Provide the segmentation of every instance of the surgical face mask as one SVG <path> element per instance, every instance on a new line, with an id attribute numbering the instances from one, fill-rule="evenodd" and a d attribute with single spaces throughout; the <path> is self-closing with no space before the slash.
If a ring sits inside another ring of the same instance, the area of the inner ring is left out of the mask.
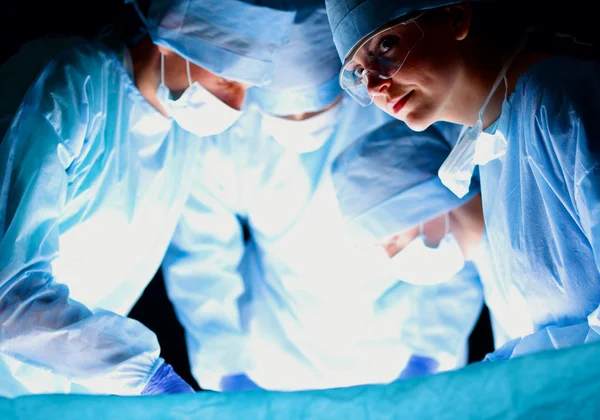
<path id="1" fill-rule="evenodd" d="M 418 236 L 396 255 L 390 258 L 391 269 L 395 276 L 400 280 L 412 284 L 425 286 L 438 284 L 449 280 L 464 268 L 464 256 L 453 234 L 449 232 L 449 216 L 446 214 L 446 234 L 437 247 L 433 248 L 426 245 L 424 236 L 422 232 L 422 224 Z"/>
<path id="2" fill-rule="evenodd" d="M 517 55 L 522 51 L 526 44 L 527 36 L 525 38 L 510 58 L 506 61 L 497 78 L 479 113 L 477 123 L 463 131 L 456 145 L 438 171 L 439 176 L 444 185 L 460 198 L 464 197 L 468 192 L 473 172 L 476 165 L 484 165 L 492 160 L 502 157 L 506 152 L 507 142 L 502 133 L 492 134 L 483 133 L 483 113 L 502 80 L 505 85 L 505 94 L 504 101 L 506 102 L 508 89 L 505 75 Z"/>
<path id="3" fill-rule="evenodd" d="M 340 117 L 341 103 L 334 106 L 330 109 L 320 114 L 305 120 L 290 120 L 278 117 L 265 113 L 263 115 L 262 123 L 264 132 L 272 137 L 280 144 L 287 149 L 300 154 L 315 151 L 322 147 L 333 134 Z"/>
<path id="4" fill-rule="evenodd" d="M 190 72 L 190 64 L 186 59 L 186 66 L 189 86 L 177 100 L 171 99 L 170 92 L 164 82 L 164 55 L 161 55 L 161 81 L 157 93 L 157 98 L 168 113 L 176 122 L 179 126 L 197 136 L 203 137 L 221 133 L 234 124 L 243 112 L 231 108 L 212 94 L 196 81 L 192 82 Z"/>

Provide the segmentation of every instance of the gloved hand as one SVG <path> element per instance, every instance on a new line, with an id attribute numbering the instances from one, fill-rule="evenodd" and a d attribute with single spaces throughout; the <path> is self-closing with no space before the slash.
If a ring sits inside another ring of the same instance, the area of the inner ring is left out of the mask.
<path id="1" fill-rule="evenodd" d="M 241 391 L 258 390 L 262 389 L 250 379 L 247 375 L 243 374 L 239 374 L 237 375 L 232 375 L 222 378 L 220 385 L 222 391 Z"/>
<path id="2" fill-rule="evenodd" d="M 429 375 L 437 373 L 439 366 L 439 364 L 436 360 L 429 357 L 416 355 L 412 355 L 406 365 L 398 379 L 405 379 L 409 378 Z"/>
<path id="3" fill-rule="evenodd" d="M 174 371 L 171 365 L 163 362 L 154 374 L 142 392 L 142 395 L 174 394 L 181 393 L 193 393 L 195 392 L 192 387 L 188 384 L 178 375 Z"/>

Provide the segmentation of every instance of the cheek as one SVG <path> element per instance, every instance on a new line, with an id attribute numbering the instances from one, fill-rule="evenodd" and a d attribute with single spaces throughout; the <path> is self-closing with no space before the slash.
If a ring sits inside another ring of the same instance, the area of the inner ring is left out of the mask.
<path id="1" fill-rule="evenodd" d="M 216 95 L 219 99 L 230 107 L 235 109 L 240 110 L 243 104 L 245 98 L 245 94 L 246 90 L 240 87 L 235 84 L 232 85 L 222 86 L 218 95 Z"/>
<path id="2" fill-rule="evenodd" d="M 438 57 L 421 55 L 415 55 L 414 60 L 406 62 L 404 67 L 400 71 L 397 76 L 406 84 L 413 85 L 419 90 L 427 94 L 432 94 L 441 89 L 449 83 L 449 69 L 445 65 L 444 61 L 439 59 Z"/>
<path id="3" fill-rule="evenodd" d="M 415 55 L 412 61 L 407 60 L 406 64 L 395 77 L 399 79 L 398 83 L 405 92 L 408 88 L 414 89 L 412 100 L 407 104 L 403 119 L 413 131 L 423 131 L 433 123 L 443 118 L 443 110 L 448 101 L 454 86 L 457 72 L 452 58 L 447 54 L 424 48 Z"/>
<path id="4" fill-rule="evenodd" d="M 225 81 L 220 77 L 201 68 L 197 67 L 192 73 L 192 78 L 200 84 L 213 95 L 230 107 L 239 110 L 243 103 L 246 89 L 240 83 L 230 83 Z"/>
<path id="5" fill-rule="evenodd" d="M 413 48 L 400 72 L 404 72 L 406 80 L 411 81 L 423 91 L 431 93 L 443 89 L 452 82 L 455 70 L 460 57 L 460 53 L 457 42 L 448 32 L 438 28 L 433 27 L 429 27 L 425 29 L 426 36 Z"/>
<path id="6" fill-rule="evenodd" d="M 165 81 L 170 90 L 174 92 L 184 91 L 189 85 L 187 75 L 185 59 L 175 54 L 170 54 L 165 57 Z"/>

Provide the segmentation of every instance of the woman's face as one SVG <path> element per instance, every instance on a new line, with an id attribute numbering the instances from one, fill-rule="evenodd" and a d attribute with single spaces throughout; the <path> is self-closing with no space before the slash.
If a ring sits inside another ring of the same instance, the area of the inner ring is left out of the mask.
<path id="1" fill-rule="evenodd" d="M 414 22 L 422 29 L 423 36 L 409 52 L 401 68 L 389 80 L 376 77 L 367 78 L 367 90 L 377 106 L 389 114 L 407 123 L 410 128 L 416 131 L 422 131 L 435 122 L 441 120 L 452 120 L 448 113 L 456 104 L 453 97 L 464 70 L 460 41 L 466 36 L 471 13 L 455 13 L 458 5 L 454 5 L 428 12 Z M 393 43 L 398 40 L 383 38 L 383 42 Z M 389 31 L 391 37 L 397 36 L 393 31 Z M 459 12 L 465 10 L 460 7 Z"/>

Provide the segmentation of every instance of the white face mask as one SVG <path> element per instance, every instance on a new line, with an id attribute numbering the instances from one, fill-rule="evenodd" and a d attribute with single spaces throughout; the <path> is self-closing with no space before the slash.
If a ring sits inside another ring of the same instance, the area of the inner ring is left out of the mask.
<path id="1" fill-rule="evenodd" d="M 221 133 L 234 124 L 243 112 L 231 108 L 212 94 L 196 81 L 192 82 L 191 78 L 189 61 L 186 60 L 186 66 L 189 86 L 177 100 L 171 99 L 170 91 L 164 83 L 164 55 L 161 55 L 161 82 L 157 91 L 157 98 L 168 113 L 176 122 L 179 126 L 197 136 L 203 137 Z"/>
<path id="2" fill-rule="evenodd" d="M 400 280 L 412 284 L 425 286 L 438 284 L 447 281 L 461 271 L 464 266 L 464 256 L 453 234 L 449 232 L 449 218 L 446 214 L 446 233 L 444 237 L 436 248 L 428 247 L 425 243 L 425 239 L 422 232 L 422 226 L 418 236 L 396 255 L 390 258 L 392 272 Z"/>
<path id="3" fill-rule="evenodd" d="M 320 149 L 334 133 L 340 116 L 341 104 L 337 104 L 330 109 L 311 118 L 304 120 L 290 120 L 263 113 L 262 123 L 262 127 L 265 133 L 271 136 L 280 144 L 284 147 L 299 154 L 311 152 Z"/>
<path id="4" fill-rule="evenodd" d="M 456 145 L 440 168 L 438 174 L 443 184 L 461 199 L 468 193 L 473 172 L 476 165 L 483 165 L 506 154 L 507 141 L 501 133 L 493 134 L 483 133 L 483 113 L 502 80 L 505 84 L 505 95 L 504 99 L 506 103 L 508 87 L 505 75 L 513 61 L 526 45 L 527 36 L 512 55 L 505 63 L 498 76 L 478 115 L 477 123 L 463 131 Z"/>

